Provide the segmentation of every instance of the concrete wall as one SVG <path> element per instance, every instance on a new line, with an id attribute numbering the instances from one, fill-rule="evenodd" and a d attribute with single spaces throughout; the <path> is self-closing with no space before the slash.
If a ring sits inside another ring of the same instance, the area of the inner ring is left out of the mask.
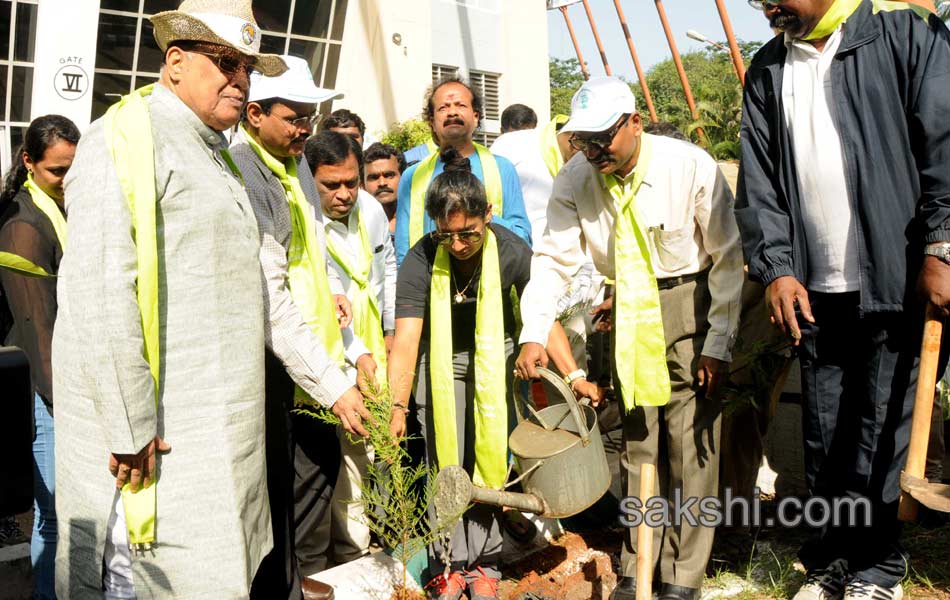
<path id="1" fill-rule="evenodd" d="M 503 15 L 502 4 L 533 4 L 529 2 L 481 2 L 482 8 L 475 2 L 468 3 L 455 0 L 431 0 L 432 16 L 432 62 L 459 67 L 465 76 L 472 69 L 499 74 L 504 71 L 502 36 L 499 24 Z"/>
<path id="2" fill-rule="evenodd" d="M 504 9 L 499 25 L 502 35 L 503 52 L 502 75 L 500 82 L 501 110 L 513 103 L 522 103 L 534 109 L 538 115 L 540 124 L 550 119 L 550 93 L 547 18 L 544 1 L 506 1 L 502 2 Z"/>
<path id="3" fill-rule="evenodd" d="M 423 103 L 424 94 L 431 81 L 431 23 L 430 0 L 349 0 L 336 88 L 346 94 L 344 98 L 334 102 L 334 108 L 346 107 L 358 113 L 366 122 L 369 132 L 386 131 L 390 124 L 418 116 Z M 398 34 L 399 44 L 394 42 L 393 37 Z"/>

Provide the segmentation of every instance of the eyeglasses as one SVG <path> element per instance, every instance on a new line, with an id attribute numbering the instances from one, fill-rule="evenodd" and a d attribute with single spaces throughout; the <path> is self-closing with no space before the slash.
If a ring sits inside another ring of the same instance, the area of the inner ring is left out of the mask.
<path id="1" fill-rule="evenodd" d="M 596 148 L 601 153 L 612 144 L 614 138 L 621 128 L 626 124 L 629 119 L 630 115 L 625 115 L 621 120 L 616 123 L 612 128 L 604 132 L 595 134 L 588 138 L 579 138 L 574 135 L 569 139 L 569 143 L 575 150 L 586 153 L 590 148 Z"/>
<path id="2" fill-rule="evenodd" d="M 317 117 L 317 112 L 315 111 L 310 114 L 293 118 L 283 116 L 279 117 L 286 123 L 292 127 L 298 129 L 306 127 L 312 127 Z"/>
<path id="3" fill-rule="evenodd" d="M 748 0 L 748 4 L 752 7 L 758 10 L 764 10 L 769 6 L 780 5 L 784 0 Z"/>
<path id="4" fill-rule="evenodd" d="M 430 236 L 436 244 L 451 245 L 456 238 L 464 244 L 469 245 L 478 243 L 483 238 L 483 232 L 476 230 L 468 230 L 459 232 L 431 232 Z"/>
<path id="5" fill-rule="evenodd" d="M 251 57 L 235 52 L 217 52 L 209 50 L 190 48 L 187 52 L 203 55 L 210 59 L 223 74 L 229 77 L 233 77 L 242 71 L 249 79 L 251 74 L 255 69 L 255 60 Z"/>

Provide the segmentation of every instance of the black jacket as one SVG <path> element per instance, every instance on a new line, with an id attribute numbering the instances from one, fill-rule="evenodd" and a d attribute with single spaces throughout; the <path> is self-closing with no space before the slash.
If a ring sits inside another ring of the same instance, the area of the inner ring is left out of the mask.
<path id="1" fill-rule="evenodd" d="M 950 32 L 934 15 L 927 21 L 911 10 L 880 11 L 875 15 L 877 1 L 865 0 L 844 26 L 843 37 L 831 68 L 836 117 L 857 235 L 860 276 L 860 312 L 900 311 L 912 293 L 922 259 L 923 244 L 950 240 Z M 742 153 L 736 205 L 736 214 L 751 278 L 766 285 L 780 276 L 790 275 L 807 284 L 809 269 L 803 231 L 795 159 L 782 107 L 782 81 L 787 49 L 781 34 L 761 48 L 754 58 L 746 75 L 741 132 Z"/>

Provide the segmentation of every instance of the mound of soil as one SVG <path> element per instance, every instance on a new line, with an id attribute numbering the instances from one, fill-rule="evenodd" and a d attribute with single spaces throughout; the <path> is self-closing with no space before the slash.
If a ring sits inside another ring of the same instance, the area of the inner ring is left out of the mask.
<path id="1" fill-rule="evenodd" d="M 548 547 L 516 563 L 504 567 L 505 578 L 499 589 L 501 600 L 520 600 L 528 593 L 545 600 L 585 600 L 607 598 L 611 590 L 616 586 L 617 576 L 611 557 L 619 555 L 621 543 L 620 532 L 608 530 L 585 533 L 583 538 L 576 533 L 567 533 L 551 543 Z"/>

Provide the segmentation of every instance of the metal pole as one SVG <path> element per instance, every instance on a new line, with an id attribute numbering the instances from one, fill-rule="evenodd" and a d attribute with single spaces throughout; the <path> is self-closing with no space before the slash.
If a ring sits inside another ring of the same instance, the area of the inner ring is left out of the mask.
<path id="1" fill-rule="evenodd" d="M 559 9 L 563 16 L 577 56 L 584 79 L 589 81 L 590 75 L 585 62 L 573 27 L 567 11 L 567 6 L 561 6 Z"/>
<path id="2" fill-rule="evenodd" d="M 745 71 L 744 62 L 735 36 L 733 31 L 726 7 L 725 6 L 723 0 L 716 0 L 716 3 L 728 42 L 730 51 L 737 75 L 742 85 L 744 85 Z"/>
<path id="3" fill-rule="evenodd" d="M 595 24 L 594 18 L 589 4 L 588 0 L 582 0 L 588 19 L 591 29 L 603 63 L 605 71 L 608 76 L 612 75 L 611 69 L 608 63 L 607 57 Z"/>
<path id="4" fill-rule="evenodd" d="M 651 122 L 656 123 L 658 119 L 649 89 L 648 84 L 640 63 L 621 5 L 620 0 L 614 0 L 615 7 L 620 21 L 635 68 L 642 91 L 649 111 Z"/>
<path id="5" fill-rule="evenodd" d="M 681 82 L 690 112 L 694 121 L 698 121 L 700 118 L 684 67 L 679 53 L 677 49 L 673 35 L 661 0 L 655 0 L 655 4 L 671 51 L 673 60 Z M 700 138 L 705 138 L 702 128 L 697 128 L 696 131 Z"/>

